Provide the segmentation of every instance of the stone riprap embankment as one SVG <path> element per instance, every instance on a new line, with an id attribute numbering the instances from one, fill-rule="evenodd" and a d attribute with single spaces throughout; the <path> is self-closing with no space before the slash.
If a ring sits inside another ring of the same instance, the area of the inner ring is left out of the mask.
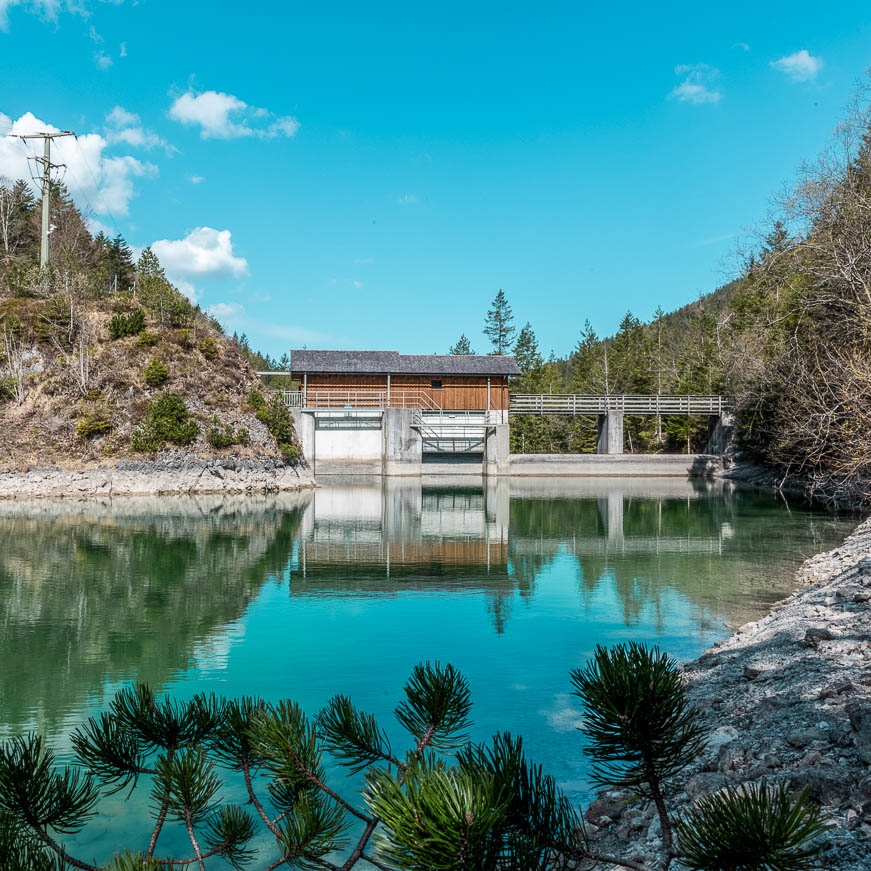
<path id="1" fill-rule="evenodd" d="M 73 470 L 53 467 L 0 471 L 0 498 L 70 497 L 75 498 L 111 496 L 200 493 L 248 493 L 293 490 L 316 486 L 308 466 L 287 464 L 279 459 L 257 459 L 229 457 L 205 460 L 190 456 L 176 456 L 152 461 L 122 461 L 115 465 Z"/>
<path id="2" fill-rule="evenodd" d="M 777 605 L 765 618 L 741 627 L 734 635 L 684 667 L 689 696 L 712 730 L 707 750 L 693 767 L 669 783 L 671 807 L 678 813 L 694 800 L 734 783 L 790 781 L 795 787 L 808 786 L 812 797 L 821 804 L 833 828 L 823 835 L 820 867 L 834 871 L 867 871 L 871 866 L 871 521 L 864 522 L 839 548 L 807 560 L 797 576 L 803 587 Z M 653 862 L 660 842 L 660 826 L 651 802 L 627 802 L 625 793 L 604 791 L 585 813 L 595 847 L 603 852 Z"/>

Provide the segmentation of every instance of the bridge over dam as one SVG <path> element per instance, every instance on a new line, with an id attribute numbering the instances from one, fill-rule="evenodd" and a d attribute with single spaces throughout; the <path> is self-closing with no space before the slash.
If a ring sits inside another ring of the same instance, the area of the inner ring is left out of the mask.
<path id="1" fill-rule="evenodd" d="M 279 391 L 290 408 L 305 456 L 316 474 L 442 475 L 591 476 L 629 476 L 704 477 L 716 473 L 733 426 L 732 399 L 718 395 L 645 395 L 511 394 L 508 379 L 520 373 L 512 356 L 401 355 L 395 352 L 347 352 L 294 350 L 289 372 L 259 372 L 259 376 L 291 376 L 298 389 Z M 595 454 L 555 455 L 510 453 L 510 420 L 517 415 L 582 415 L 595 417 L 598 423 L 597 449 Z M 626 415 L 682 416 L 701 415 L 709 420 L 708 448 L 705 454 L 655 455 L 624 454 L 624 419 Z"/>

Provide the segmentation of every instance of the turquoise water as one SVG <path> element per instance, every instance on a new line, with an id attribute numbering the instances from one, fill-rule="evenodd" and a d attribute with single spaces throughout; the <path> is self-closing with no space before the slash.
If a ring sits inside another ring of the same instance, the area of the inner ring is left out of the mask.
<path id="1" fill-rule="evenodd" d="M 412 665 L 425 659 L 454 663 L 471 681 L 476 740 L 503 729 L 523 734 L 531 752 L 578 803 L 590 795 L 568 671 L 586 661 L 596 645 L 635 639 L 659 644 L 681 660 L 692 658 L 792 589 L 792 574 L 803 559 L 840 541 L 851 522 L 770 497 L 704 482 L 600 479 L 500 481 L 484 487 L 450 480 L 436 484 L 376 479 L 335 482 L 312 492 L 271 496 L 134 498 L 103 502 L 0 502 L 0 737 L 38 728 L 66 759 L 71 728 L 100 709 L 125 682 L 144 680 L 183 699 L 199 692 L 295 699 L 312 714 L 339 691 L 380 718 L 398 747 L 405 746 L 391 716 Z M 97 820 L 69 841 L 85 857 L 103 859 L 117 848 L 142 846 L 150 828 L 143 800 L 107 799 Z M 182 836 L 167 831 L 160 846 L 169 852 Z M 224 798 L 242 801 L 237 785 L 229 783 Z"/>

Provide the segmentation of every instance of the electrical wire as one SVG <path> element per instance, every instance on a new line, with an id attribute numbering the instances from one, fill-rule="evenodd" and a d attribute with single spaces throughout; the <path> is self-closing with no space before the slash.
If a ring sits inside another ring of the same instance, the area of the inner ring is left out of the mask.
<path id="1" fill-rule="evenodd" d="M 92 170 L 84 150 L 81 146 L 78 135 L 74 133 L 74 138 L 81 154 L 82 160 L 94 186 L 95 191 L 101 200 L 104 208 L 104 214 L 108 214 L 111 221 L 118 236 L 122 236 L 121 230 L 119 225 L 107 203 L 103 193 Z M 95 214 L 97 209 L 94 209 Z"/>

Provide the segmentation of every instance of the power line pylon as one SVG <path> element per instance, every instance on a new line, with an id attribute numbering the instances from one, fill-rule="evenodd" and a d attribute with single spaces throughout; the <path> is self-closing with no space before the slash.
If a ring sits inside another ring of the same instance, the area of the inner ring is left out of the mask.
<path id="1" fill-rule="evenodd" d="M 72 131 L 63 131 L 55 133 L 46 132 L 29 134 L 18 134 L 17 138 L 24 140 L 31 139 L 42 139 L 44 143 L 43 156 L 32 156 L 28 158 L 41 167 L 42 190 L 40 264 L 40 268 L 44 268 L 49 262 L 50 210 L 50 199 L 51 171 L 66 166 L 62 164 L 52 164 L 51 159 L 51 139 L 67 136 L 76 136 Z"/>

